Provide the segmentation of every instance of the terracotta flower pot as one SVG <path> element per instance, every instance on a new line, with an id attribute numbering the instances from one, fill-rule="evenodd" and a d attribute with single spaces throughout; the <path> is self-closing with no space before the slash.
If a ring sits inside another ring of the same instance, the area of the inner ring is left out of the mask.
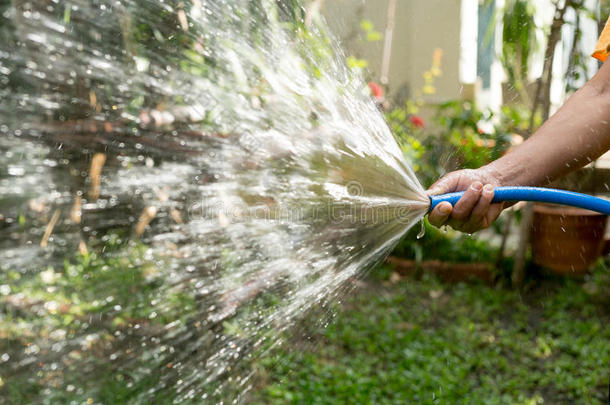
<path id="1" fill-rule="evenodd" d="M 559 274 L 568 275 L 581 275 L 586 273 L 590 267 L 602 254 L 607 219 L 606 215 L 578 208 L 567 207 L 545 204 L 535 204 L 532 234 L 532 250 L 534 262 Z"/>

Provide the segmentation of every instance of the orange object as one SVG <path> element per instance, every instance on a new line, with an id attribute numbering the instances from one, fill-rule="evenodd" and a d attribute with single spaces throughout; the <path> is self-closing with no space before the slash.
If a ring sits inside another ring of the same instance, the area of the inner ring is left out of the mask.
<path id="1" fill-rule="evenodd" d="M 581 275 L 586 274 L 588 270 L 600 256 L 603 250 L 607 216 L 602 214 L 578 208 L 557 206 L 544 204 L 534 204 L 534 217 L 532 227 L 532 254 L 534 262 L 553 271 L 558 274 L 567 275 Z"/>
<path id="2" fill-rule="evenodd" d="M 609 18 L 600 36 L 594 52 L 593 52 L 592 56 L 597 59 L 603 62 L 607 59 L 608 55 L 610 52 L 610 18 Z"/>

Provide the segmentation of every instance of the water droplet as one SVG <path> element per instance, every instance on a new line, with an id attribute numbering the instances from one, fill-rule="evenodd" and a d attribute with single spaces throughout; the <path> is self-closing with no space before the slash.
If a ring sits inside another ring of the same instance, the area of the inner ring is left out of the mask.
<path id="1" fill-rule="evenodd" d="M 422 218 L 422 220 L 420 220 L 420 230 L 418 234 L 417 235 L 417 239 L 420 239 L 424 237 L 425 235 L 426 228 L 425 227 L 425 222 Z"/>
<path id="2" fill-rule="evenodd" d="M 7 170 L 9 175 L 14 176 L 23 176 L 25 173 L 25 168 L 20 166 L 15 166 L 9 165 Z"/>

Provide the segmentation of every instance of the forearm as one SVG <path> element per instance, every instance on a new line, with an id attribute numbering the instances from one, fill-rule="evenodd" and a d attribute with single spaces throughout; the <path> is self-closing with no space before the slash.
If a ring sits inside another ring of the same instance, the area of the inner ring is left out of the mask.
<path id="1" fill-rule="evenodd" d="M 528 140 L 501 158 L 484 167 L 483 170 L 490 172 L 503 185 L 545 185 L 553 180 L 594 160 L 610 148 L 610 63 L 606 63 L 600 70 L 597 75 L 570 98 L 559 111 L 555 114 Z"/>

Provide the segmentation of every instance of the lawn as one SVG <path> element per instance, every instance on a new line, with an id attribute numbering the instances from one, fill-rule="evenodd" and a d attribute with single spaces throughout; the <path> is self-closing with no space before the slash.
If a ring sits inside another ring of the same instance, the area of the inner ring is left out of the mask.
<path id="1" fill-rule="evenodd" d="M 583 280 L 557 279 L 532 280 L 529 287 L 522 293 L 502 287 L 490 287 L 475 283 L 446 284 L 433 277 L 392 279 L 385 277 L 392 271 L 387 268 L 378 270 L 362 282 L 336 309 L 336 315 L 326 327 L 315 321 L 317 314 L 306 318 L 291 336 L 287 336 L 285 344 L 260 361 L 256 388 L 251 394 L 251 402 L 256 404 L 275 403 L 337 404 L 344 403 L 398 403 L 541 404 L 586 404 L 607 402 L 610 366 L 610 270 L 606 264 L 600 264 L 592 275 Z"/>
<path id="2" fill-rule="evenodd" d="M 610 367 L 610 262 L 601 263 L 584 279 L 556 278 L 534 272 L 521 293 L 504 285 L 505 276 L 500 272 L 495 288 L 477 282 L 452 284 L 443 282 L 425 272 L 418 278 L 398 276 L 388 264 L 372 270 L 368 276 L 356 281 L 340 299 L 333 298 L 328 306 L 307 313 L 282 337 L 283 345 L 252 353 L 253 362 L 246 361 L 242 367 L 254 366 L 253 388 L 242 397 L 247 403 L 360 404 L 434 404 L 586 404 L 607 402 Z M 51 342 L 56 329 L 64 329 L 68 342 L 76 341 L 86 329 L 82 321 L 98 313 L 100 339 L 108 339 L 104 333 L 126 330 L 124 324 L 132 318 L 151 330 L 175 318 L 193 316 L 195 303 L 182 292 L 168 288 L 158 289 L 163 279 L 150 276 L 156 271 L 139 258 L 145 247 L 136 244 L 128 256 L 105 260 L 93 255 L 66 261 L 63 269 L 47 270 L 41 276 L 20 278 L 13 272 L 12 295 L 2 302 L 6 313 L 0 328 L 3 334 L 2 349 L 12 353 L 21 353 L 35 333 Z M 46 376 L 53 376 L 51 367 L 40 364 L 47 373 L 34 373 L 36 365 L 0 376 L 0 403 L 28 403 L 44 394 L 48 403 L 82 402 L 90 397 L 88 391 L 66 390 L 67 380 L 56 387 L 43 390 Z M 75 364 L 94 365 L 95 358 L 102 362 L 95 378 L 82 377 L 77 387 L 100 388 L 96 398 L 101 403 L 129 403 L 152 387 L 159 387 L 160 381 L 154 373 L 132 385 L 126 383 L 131 365 L 112 365 L 103 351 L 89 360 Z M 450 244 L 466 256 L 453 256 L 467 262 L 492 258 L 494 253 L 479 246 L 474 239 L 460 236 Z M 403 257 L 411 258 L 419 256 L 427 260 L 433 245 L 439 248 L 450 242 L 442 241 L 451 234 L 428 232 L 428 241 L 408 242 L 411 250 L 402 250 Z M 180 398 L 171 385 L 154 397 L 158 403 L 168 403 Z M 59 306 L 42 313 L 37 302 L 57 302 Z M 162 310 L 147 304 L 158 295 L 166 302 Z M 76 356 L 88 350 L 75 348 L 69 355 Z M 80 375 L 67 367 L 68 376 L 78 379 Z M 115 294 L 112 302 L 104 299 L 110 290 Z M 21 301 L 5 301 L 12 296 L 22 297 Z M 153 308 L 159 313 L 149 320 Z M 32 307 L 21 305 L 31 301 Z"/>

